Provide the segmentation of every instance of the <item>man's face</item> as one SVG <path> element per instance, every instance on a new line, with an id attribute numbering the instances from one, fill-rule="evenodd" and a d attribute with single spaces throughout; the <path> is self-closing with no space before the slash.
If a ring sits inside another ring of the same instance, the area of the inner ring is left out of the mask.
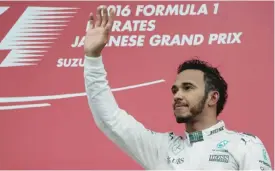
<path id="1" fill-rule="evenodd" d="M 176 80 L 173 86 L 172 87 L 172 92 L 174 96 L 173 105 L 174 112 L 176 119 L 178 123 L 187 123 L 202 112 L 204 108 L 207 96 L 205 93 L 204 73 L 198 70 L 186 70 L 177 75 Z"/>

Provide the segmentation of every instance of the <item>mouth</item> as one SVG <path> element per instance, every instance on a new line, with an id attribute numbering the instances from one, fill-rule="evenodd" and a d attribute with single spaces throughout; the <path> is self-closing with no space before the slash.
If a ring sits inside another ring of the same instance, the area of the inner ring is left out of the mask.
<path id="1" fill-rule="evenodd" d="M 175 110 L 187 108 L 189 106 L 186 104 L 180 103 L 182 104 L 175 104 L 174 107 Z"/>

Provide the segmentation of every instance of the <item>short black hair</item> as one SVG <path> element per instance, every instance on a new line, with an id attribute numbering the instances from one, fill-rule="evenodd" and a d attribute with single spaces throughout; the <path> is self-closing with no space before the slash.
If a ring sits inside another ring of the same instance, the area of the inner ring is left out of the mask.
<path id="1" fill-rule="evenodd" d="M 199 70 L 203 72 L 204 73 L 205 91 L 207 94 L 211 91 L 218 91 L 219 93 L 219 98 L 217 104 L 217 117 L 222 111 L 227 101 L 228 96 L 227 92 L 227 88 L 228 86 L 226 82 L 222 76 L 221 75 L 218 69 L 210 65 L 208 62 L 197 59 L 192 59 L 190 60 L 184 61 L 183 63 L 179 65 L 177 72 L 178 74 L 185 70 L 191 69 L 194 70 Z"/>

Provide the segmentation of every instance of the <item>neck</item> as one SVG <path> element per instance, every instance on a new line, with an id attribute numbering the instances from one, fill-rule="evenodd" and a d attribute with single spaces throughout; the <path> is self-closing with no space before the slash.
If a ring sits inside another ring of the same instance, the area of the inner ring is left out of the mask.
<path id="1" fill-rule="evenodd" d="M 216 124 L 217 124 L 218 121 L 215 115 L 204 115 L 202 112 L 201 114 L 197 116 L 199 117 L 193 118 L 195 119 L 191 121 L 187 123 L 186 122 L 185 128 L 186 126 L 186 132 L 190 133 L 198 131 L 201 131 L 210 127 Z"/>

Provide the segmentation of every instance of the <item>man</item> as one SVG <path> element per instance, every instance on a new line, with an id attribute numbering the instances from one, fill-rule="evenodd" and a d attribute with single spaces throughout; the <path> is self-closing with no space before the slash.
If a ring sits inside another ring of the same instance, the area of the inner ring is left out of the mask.
<path id="1" fill-rule="evenodd" d="M 186 127 L 186 133 L 180 137 L 171 133 L 158 133 L 151 131 L 145 127 L 133 117 L 118 106 L 113 95 L 106 79 L 106 73 L 102 59 L 101 52 L 108 41 L 108 37 L 112 27 L 114 18 L 114 11 L 110 11 L 110 15 L 108 17 L 106 7 L 97 8 L 96 21 L 94 21 L 93 13 L 90 16 L 91 27 L 87 32 L 84 45 L 85 57 L 84 71 L 85 79 L 85 84 L 89 105 L 93 115 L 96 124 L 100 130 L 136 161 L 146 169 L 189 169 L 254 170 L 270 170 L 271 166 L 269 157 L 263 144 L 259 138 L 255 136 L 231 131 L 227 130 L 223 121 L 218 121 L 217 117 L 223 109 L 227 98 L 227 85 L 217 69 L 212 67 L 205 62 L 196 59 L 185 62 L 179 66 L 177 78 L 172 88 L 174 99 L 173 107 L 175 116 L 178 123 L 185 123 Z"/>

